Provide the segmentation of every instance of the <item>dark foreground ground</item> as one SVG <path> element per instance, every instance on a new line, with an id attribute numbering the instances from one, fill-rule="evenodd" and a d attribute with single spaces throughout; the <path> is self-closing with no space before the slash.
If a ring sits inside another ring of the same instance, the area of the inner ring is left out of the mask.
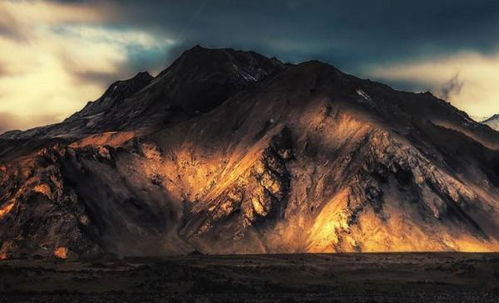
<path id="1" fill-rule="evenodd" d="M 406 254 L 334 254 L 223 256 L 194 256 L 126 259 L 117 261 L 84 262 L 44 260 L 10 260 L 0 262 L 0 302 L 306 302 L 499 302 L 499 254 L 422 253 Z"/>

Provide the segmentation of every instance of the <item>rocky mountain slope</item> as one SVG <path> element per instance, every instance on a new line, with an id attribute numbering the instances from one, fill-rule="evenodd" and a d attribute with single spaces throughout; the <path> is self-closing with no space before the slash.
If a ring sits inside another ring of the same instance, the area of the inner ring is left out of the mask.
<path id="1" fill-rule="evenodd" d="M 483 123 L 491 127 L 491 128 L 496 130 L 499 131 L 499 114 L 496 114 L 491 117 L 487 119 L 482 122 Z"/>
<path id="2" fill-rule="evenodd" d="M 187 51 L 156 78 L 142 72 L 131 79 L 114 83 L 100 98 L 61 123 L 23 132 L 10 132 L 0 136 L 0 256 L 4 258 L 26 255 L 80 257 L 111 253 L 122 255 L 153 255 L 187 253 L 196 250 L 206 253 L 242 253 L 379 251 L 499 251 L 499 133 L 470 119 L 467 115 L 429 93 L 419 94 L 396 91 L 385 85 L 345 74 L 330 65 L 315 61 L 291 65 L 250 52 L 196 47 Z"/>

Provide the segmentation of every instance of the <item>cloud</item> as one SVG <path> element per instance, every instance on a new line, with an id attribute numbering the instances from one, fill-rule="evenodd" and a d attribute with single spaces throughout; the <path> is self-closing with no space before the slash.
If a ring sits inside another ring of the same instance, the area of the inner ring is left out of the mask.
<path id="1" fill-rule="evenodd" d="M 0 66 L 0 78 L 3 76 L 8 74 L 8 71 L 7 71 L 5 66 L 1 65 Z"/>
<path id="2" fill-rule="evenodd" d="M 7 9 L 0 7 L 0 36 L 7 37 L 11 39 L 18 40 L 25 40 L 27 34 L 24 29 L 11 14 Z"/>
<path id="3" fill-rule="evenodd" d="M 13 114 L 9 112 L 0 112 L 0 135 L 7 131 L 20 129 L 21 128 L 28 128 L 34 125 L 45 125 L 50 124 L 56 122 L 57 117 L 53 115 L 49 114 L 25 115 L 19 115 Z"/>
<path id="4" fill-rule="evenodd" d="M 4 133 L 5 131 L 13 129 L 14 125 L 16 125 L 16 119 L 14 119 L 13 115 L 9 113 L 1 112 L 0 113 L 0 134 Z"/>
<path id="5" fill-rule="evenodd" d="M 312 59 L 319 59 L 333 64 L 350 72 L 360 72 L 366 64 L 381 63 L 390 63 L 411 58 L 427 58 L 455 53 L 463 50 L 472 49 L 485 53 L 496 50 L 498 43 L 495 37 L 499 36 L 499 2 L 495 0 L 431 0 L 407 1 L 379 0 L 375 1 L 355 0 L 273 0 L 234 1 L 220 0 L 192 0 L 188 1 L 172 0 L 101 0 L 59 0 L 55 3 L 68 3 L 91 7 L 99 7 L 100 11 L 112 12 L 114 24 L 130 25 L 160 37 L 168 37 L 183 45 L 190 46 L 197 44 L 213 47 L 229 47 L 254 50 L 270 56 L 276 56 L 286 61 L 297 62 Z"/>
<path id="6" fill-rule="evenodd" d="M 499 2 L 492 0 L 440 0 L 402 1 L 382 0 L 376 1 L 354 0 L 316 0 L 294 1 L 285 0 L 267 1 L 260 0 L 250 1 L 203 0 L 181 1 L 127 1 L 107 0 L 108 4 L 113 5 L 120 16 L 117 21 L 158 32 L 185 43 L 192 42 L 215 47 L 234 47 L 244 49 L 252 49 L 290 61 L 299 61 L 319 58 L 355 72 L 366 63 L 391 62 L 409 57 L 442 55 L 464 49 L 477 48 L 484 52 L 495 49 L 499 32 Z"/>
<path id="7" fill-rule="evenodd" d="M 75 23 L 82 22 L 95 24 L 112 18 L 112 15 L 106 15 L 103 10 L 79 3 L 59 3 L 59 4 L 48 1 L 21 1 L 5 0 L 0 3 L 0 36 L 20 41 L 28 42 L 33 37 L 31 35 L 33 28 L 42 25 L 54 25 L 64 23 Z"/>
<path id="8" fill-rule="evenodd" d="M 418 60 L 378 66 L 372 66 L 366 69 L 365 73 L 378 80 L 387 81 L 403 81 L 412 83 L 424 90 L 432 90 L 435 94 L 447 99 L 455 106 L 475 116 L 488 116 L 499 111 L 499 73 L 499 50 L 493 54 L 483 54 L 476 52 L 464 52 L 445 57 L 423 60 Z"/>
<path id="9" fill-rule="evenodd" d="M 120 78 L 118 72 L 107 72 L 101 71 L 103 72 L 95 71 L 72 71 L 72 75 L 74 79 L 75 84 L 92 84 L 100 86 L 104 83 L 112 83 Z"/>
<path id="10" fill-rule="evenodd" d="M 164 37 L 156 37 L 145 31 L 128 27 L 102 23 L 112 21 L 114 17 L 104 16 L 101 7 L 88 6 L 80 3 L 65 4 L 40 1 L 0 1 L 0 12 L 8 12 L 9 17 L 18 30 L 8 35 L 0 35 L 0 110 L 3 114 L 3 127 L 16 128 L 27 128 L 38 126 L 40 122 L 51 123 L 59 121 L 78 110 L 88 101 L 98 98 L 107 85 L 119 79 L 133 76 L 138 70 L 150 68 L 151 61 L 144 60 L 143 55 L 159 61 L 159 57 L 166 57 L 165 53 L 174 42 Z"/>
<path id="11" fill-rule="evenodd" d="M 53 32 L 59 37 L 70 44 L 69 48 L 64 47 L 59 50 L 59 56 L 65 70 L 74 75 L 77 82 L 100 84 L 108 84 L 117 80 L 126 75 L 132 75 L 139 71 L 158 69 L 157 63 L 165 59 L 168 52 L 175 43 L 173 40 L 162 37 L 156 37 L 146 32 L 122 27 L 117 28 L 109 27 L 81 25 L 65 25 L 53 28 Z M 161 70 L 166 66 L 160 65 Z"/>
<path id="12" fill-rule="evenodd" d="M 436 95 L 442 99 L 447 100 L 451 99 L 451 97 L 458 96 L 463 88 L 464 82 L 459 79 L 459 74 L 455 74 L 454 76 L 439 89 L 436 91 Z"/>

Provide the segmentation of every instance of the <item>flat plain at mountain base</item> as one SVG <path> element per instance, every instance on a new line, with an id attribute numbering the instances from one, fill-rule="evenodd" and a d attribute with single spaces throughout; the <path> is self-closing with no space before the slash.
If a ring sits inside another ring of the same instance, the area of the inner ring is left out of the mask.
<path id="1" fill-rule="evenodd" d="M 199 255 L 147 258 L 103 259 L 98 261 L 8 260 L 0 263 L 0 302 L 308 302 L 499 302 L 499 254 L 433 253 L 389 253 L 385 254 L 309 254 L 214 256 Z"/>

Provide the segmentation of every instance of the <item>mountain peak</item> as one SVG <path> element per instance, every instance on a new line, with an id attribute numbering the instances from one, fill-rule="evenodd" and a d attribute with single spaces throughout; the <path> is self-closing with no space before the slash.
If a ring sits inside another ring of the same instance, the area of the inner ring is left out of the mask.
<path id="1" fill-rule="evenodd" d="M 133 80 L 138 80 L 143 79 L 152 80 L 152 78 L 155 78 L 147 71 L 140 71 L 142 72 L 138 72 L 135 76 L 130 79 Z"/>
<path id="2" fill-rule="evenodd" d="M 188 113 L 209 111 L 224 101 L 234 92 L 266 78 L 286 68 L 281 62 L 250 51 L 241 51 L 228 48 L 215 49 L 202 47 L 198 45 L 186 51 L 169 67 L 158 75 L 158 85 L 167 86 L 174 83 L 178 86 L 165 93 L 169 94 L 182 91 L 182 96 L 175 97 L 175 105 L 181 108 Z"/>
<path id="3" fill-rule="evenodd" d="M 209 48 L 204 47 L 199 44 L 196 44 L 196 45 L 186 51 L 203 51 L 211 49 Z"/>
<path id="4" fill-rule="evenodd" d="M 252 51 L 247 51 L 235 50 L 231 48 L 208 48 L 197 45 L 185 51 L 176 59 L 172 65 L 158 75 L 159 78 L 173 69 L 180 69 L 198 70 L 200 69 L 206 71 L 215 70 L 223 68 L 241 68 L 254 67 L 264 69 L 268 68 L 273 69 L 279 68 L 284 64 L 275 58 L 269 58 Z"/>

